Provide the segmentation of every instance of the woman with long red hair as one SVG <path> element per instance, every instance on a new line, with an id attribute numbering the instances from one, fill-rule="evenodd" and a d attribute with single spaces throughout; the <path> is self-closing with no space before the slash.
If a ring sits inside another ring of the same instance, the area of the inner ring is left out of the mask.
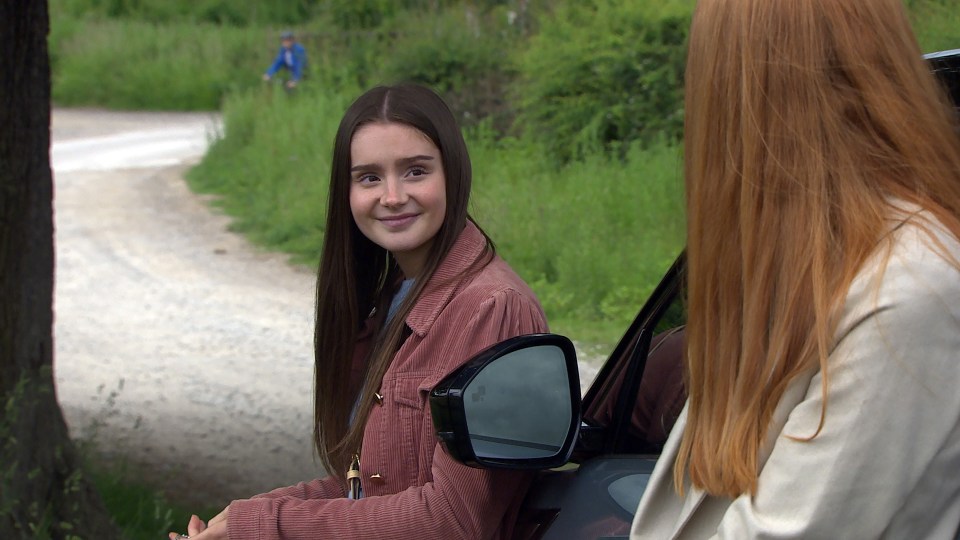
<path id="1" fill-rule="evenodd" d="M 960 524 L 960 144 L 954 111 L 925 63 L 900 0 L 700 0 L 693 16 L 686 73 L 685 167 L 688 220 L 687 406 L 670 437 L 634 521 L 632 538 L 955 538 Z"/>

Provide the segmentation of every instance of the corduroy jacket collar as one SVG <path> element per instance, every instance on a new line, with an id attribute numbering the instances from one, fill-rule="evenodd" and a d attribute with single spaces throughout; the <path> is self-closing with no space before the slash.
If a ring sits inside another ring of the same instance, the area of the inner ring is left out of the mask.
<path id="1" fill-rule="evenodd" d="M 473 222 L 469 220 L 446 256 L 431 277 L 415 305 L 406 317 L 406 325 L 421 338 L 426 335 L 435 321 L 468 276 L 468 270 L 483 256 L 487 243 L 485 236 Z"/>

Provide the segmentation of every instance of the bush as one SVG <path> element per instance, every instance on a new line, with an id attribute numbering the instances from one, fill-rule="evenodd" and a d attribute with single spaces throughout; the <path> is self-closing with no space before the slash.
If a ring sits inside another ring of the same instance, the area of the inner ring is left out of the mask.
<path id="1" fill-rule="evenodd" d="M 397 11 L 397 2 L 393 0 L 328 0 L 324 6 L 325 12 L 332 22 L 334 27 L 340 30 L 366 30 L 378 28 L 393 17 Z"/>
<path id="2" fill-rule="evenodd" d="M 650 143 L 663 137 L 677 141 L 682 131 L 682 77 L 686 50 L 685 43 L 690 20 L 691 0 L 652 2 L 620 2 L 612 0 L 593 0 L 563 4 L 553 16 L 540 21 L 540 32 L 520 55 L 522 77 L 515 89 L 522 106 L 518 126 L 540 138 L 552 154 L 565 162 L 599 150 L 615 150 L 621 155 L 632 142 Z"/>
<path id="3" fill-rule="evenodd" d="M 154 23 L 172 23 L 183 22 L 208 23 L 241 26 L 264 24 L 275 24 L 296 25 L 301 24 L 315 12 L 319 0 L 300 0 L 277 2 L 266 0 L 248 0 L 241 2 L 226 0 L 50 0 L 50 13 L 60 16 L 81 17 L 92 17 L 140 21 Z"/>
<path id="4" fill-rule="evenodd" d="M 516 73 L 509 59 L 511 50 L 516 44 L 516 35 L 511 29 L 507 17 L 497 10 L 483 14 L 472 7 L 449 8 L 437 16 L 414 12 L 402 15 L 395 26 L 402 28 L 426 29 L 416 32 L 400 32 L 392 46 L 392 54 L 385 57 L 381 73 L 386 82 L 411 81 L 427 85 L 438 91 L 457 114 L 462 125 L 471 126 L 488 118 L 499 131 L 505 130 L 512 120 L 512 114 L 505 96 L 506 88 Z"/>

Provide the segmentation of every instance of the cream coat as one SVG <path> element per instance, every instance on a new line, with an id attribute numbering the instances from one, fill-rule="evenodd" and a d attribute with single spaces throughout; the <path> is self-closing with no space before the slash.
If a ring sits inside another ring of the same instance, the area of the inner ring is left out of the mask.
<path id="1" fill-rule="evenodd" d="M 884 272 L 877 259 L 868 264 L 851 286 L 839 325 L 838 342 L 829 359 L 828 407 L 823 431 L 809 443 L 788 437 L 807 437 L 816 431 L 822 410 L 822 373 L 818 371 L 792 383 L 776 409 L 762 456 L 757 495 L 731 499 L 709 496 L 686 483 L 686 497 L 679 497 L 672 484 L 673 465 L 686 419 L 685 409 L 669 439 L 635 516 L 630 539 L 773 539 L 796 538 L 851 539 L 956 539 L 960 522 L 960 272 L 936 253 L 929 238 L 916 226 L 908 223 L 893 231 L 892 254 Z M 946 233 L 936 236 L 955 258 L 960 258 L 960 244 Z"/>

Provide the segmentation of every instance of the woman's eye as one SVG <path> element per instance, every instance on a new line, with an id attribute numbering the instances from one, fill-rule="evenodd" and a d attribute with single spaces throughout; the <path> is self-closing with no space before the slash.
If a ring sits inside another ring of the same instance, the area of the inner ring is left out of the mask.
<path id="1" fill-rule="evenodd" d="M 415 167 L 411 168 L 408 174 L 415 177 L 424 175 L 428 172 L 425 168 L 421 167 Z"/>
<path id="2" fill-rule="evenodd" d="M 379 180 L 377 176 L 370 174 L 366 174 L 360 176 L 356 178 L 356 181 L 361 184 L 367 184 L 375 182 Z"/>

